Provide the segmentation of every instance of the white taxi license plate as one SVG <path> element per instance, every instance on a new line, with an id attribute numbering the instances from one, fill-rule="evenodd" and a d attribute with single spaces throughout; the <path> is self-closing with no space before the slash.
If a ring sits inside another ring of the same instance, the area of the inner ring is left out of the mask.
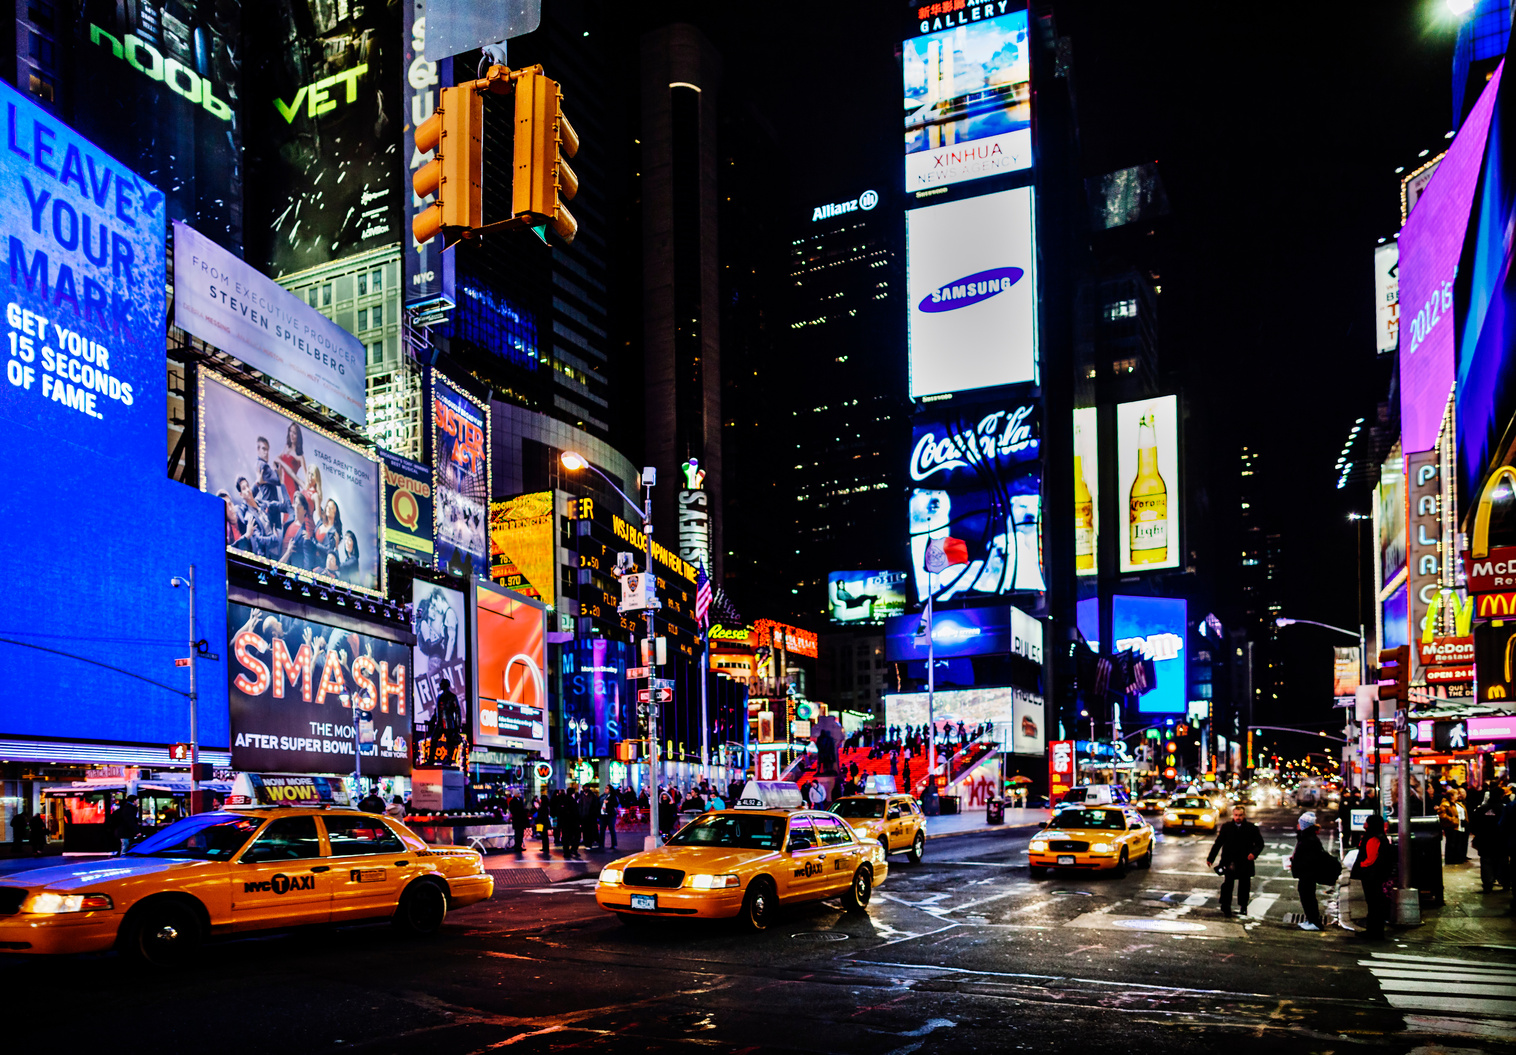
<path id="1" fill-rule="evenodd" d="M 633 894 L 631 897 L 631 908 L 635 910 L 641 910 L 652 911 L 657 909 L 657 899 L 656 895 L 651 895 Z"/>
<path id="2" fill-rule="evenodd" d="M 1075 865 L 1075 857 L 1072 855 L 1060 855 L 1057 859 L 1058 865 Z"/>

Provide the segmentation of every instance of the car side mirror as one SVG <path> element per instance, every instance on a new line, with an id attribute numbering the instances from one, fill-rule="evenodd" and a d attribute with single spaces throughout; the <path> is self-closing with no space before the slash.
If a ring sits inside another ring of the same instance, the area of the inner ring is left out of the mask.
<path id="1" fill-rule="evenodd" d="M 815 845 L 809 837 L 804 835 L 797 834 L 791 836 L 789 844 L 789 850 L 791 853 L 810 849 Z"/>

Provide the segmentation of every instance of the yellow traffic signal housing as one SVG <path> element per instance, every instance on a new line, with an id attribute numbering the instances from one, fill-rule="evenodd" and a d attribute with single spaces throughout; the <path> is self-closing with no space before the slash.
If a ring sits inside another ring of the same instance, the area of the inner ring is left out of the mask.
<path id="1" fill-rule="evenodd" d="M 1398 701 L 1404 706 L 1409 697 L 1408 688 L 1410 668 L 1410 653 L 1409 646 L 1400 646 L 1393 649 L 1381 650 L 1378 657 L 1381 667 L 1379 675 L 1379 699 L 1385 701 Z"/>
<path id="2" fill-rule="evenodd" d="M 515 127 L 513 157 L 512 214 L 519 220 L 550 226 L 565 243 L 572 243 L 578 224 L 562 203 L 575 197 L 579 179 L 564 159 L 575 156 L 579 145 L 578 135 L 562 111 L 562 94 L 559 84 L 543 75 L 538 68 L 519 72 L 515 84 Z"/>
<path id="3" fill-rule="evenodd" d="M 461 229 L 462 235 L 482 225 L 483 146 L 482 141 L 483 99 L 471 84 L 442 88 L 440 104 L 434 114 L 418 126 L 415 133 L 416 150 L 423 152 L 435 150 L 435 157 L 413 175 L 413 187 L 418 198 L 436 195 L 435 203 L 416 215 L 413 221 L 413 236 L 418 244 L 428 241 L 447 228 Z"/>

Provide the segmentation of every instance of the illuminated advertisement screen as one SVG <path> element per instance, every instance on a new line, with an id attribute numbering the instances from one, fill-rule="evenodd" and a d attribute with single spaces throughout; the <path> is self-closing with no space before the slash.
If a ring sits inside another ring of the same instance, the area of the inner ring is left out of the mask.
<path id="1" fill-rule="evenodd" d="M 78 79 L 71 89 L 84 97 L 73 108 L 74 125 L 150 183 L 167 190 L 169 216 L 189 222 L 222 245 L 241 255 L 244 235 L 244 208 L 243 5 L 239 0 L 220 0 L 216 3 L 118 3 L 113 0 L 76 0 L 51 7 L 74 7 L 73 63 Z"/>
<path id="2" fill-rule="evenodd" d="M 828 575 L 828 606 L 831 622 L 841 624 L 876 624 L 889 617 L 903 614 L 907 605 L 905 572 L 875 571 L 833 571 Z"/>
<path id="3" fill-rule="evenodd" d="M 251 606 L 230 603 L 227 616 L 233 768 L 245 771 L 312 773 L 353 773 L 356 742 L 364 775 L 394 775 L 410 773 L 410 648 L 391 641 Z"/>
<path id="4" fill-rule="evenodd" d="M 1099 531 L 1100 525 L 1098 428 L 1096 408 L 1077 408 L 1073 411 L 1075 572 L 1077 576 L 1097 576 L 1099 571 Z"/>
<path id="5" fill-rule="evenodd" d="M 1406 535 L 1404 481 L 1401 456 L 1395 452 L 1381 465 L 1380 484 L 1376 487 L 1375 526 L 1379 550 L 1380 586 L 1388 585 L 1405 566 L 1407 544 Z"/>
<path id="6" fill-rule="evenodd" d="M 1100 614 L 1098 597 L 1091 597 L 1076 601 L 1076 626 L 1090 648 L 1098 653 L 1100 649 Z"/>
<path id="7" fill-rule="evenodd" d="M 1399 243 L 1393 241 L 1376 247 L 1374 254 L 1374 267 L 1376 318 L 1375 322 L 1376 346 L 1380 354 L 1394 353 L 1398 349 L 1399 327 Z"/>
<path id="8" fill-rule="evenodd" d="M 958 596 L 1000 595 L 1045 589 L 1041 563 L 1040 420 L 1036 406 L 1027 402 L 959 408 L 947 403 L 915 421 L 909 473 L 912 488 L 908 498 L 909 540 L 917 598 L 924 600 L 933 588 L 938 601 Z M 966 542 L 969 560 L 931 576 L 924 569 L 925 548 L 933 538 L 957 538 Z"/>
<path id="9" fill-rule="evenodd" d="M 465 594 L 462 590 L 417 579 L 412 582 L 413 628 L 416 639 L 413 685 L 413 718 L 417 743 L 416 765 L 457 764 L 466 754 L 466 738 L 472 728 L 470 709 L 473 664 L 468 650 L 469 632 Z M 451 759 L 440 759 L 430 751 L 432 739 L 441 742 L 441 734 L 451 729 L 461 736 Z M 438 704 L 444 681 L 458 700 L 459 713 L 438 715 Z"/>
<path id="10" fill-rule="evenodd" d="M 1409 644 L 1409 617 L 1408 596 L 1406 588 L 1403 583 L 1393 591 L 1382 603 L 1381 624 L 1381 649 L 1391 649 Z"/>
<path id="11" fill-rule="evenodd" d="M 1436 444 L 1455 373 L 1454 286 L 1503 65 L 1484 89 L 1409 215 L 1399 237 L 1400 304 L 1403 321 L 1400 346 L 1401 437 L 1404 451 L 1431 450 Z"/>
<path id="12" fill-rule="evenodd" d="M 561 653 L 563 698 L 567 749 L 573 757 L 596 758 L 610 756 L 612 743 L 635 734 L 635 703 L 631 693 L 636 685 L 626 680 L 625 671 L 632 657 L 627 643 L 596 637 L 563 648 Z"/>
<path id="13" fill-rule="evenodd" d="M 165 745 L 189 740 L 189 672 L 173 664 L 185 655 L 189 592 L 168 585 L 197 567 L 197 632 L 213 643 L 225 638 L 225 584 L 221 502 L 164 477 L 165 198 L 159 191 L 11 87 L 0 86 L 8 149 L 0 152 L 0 199 L 11 267 L 2 269 L 8 349 L 0 401 L 6 456 L 0 478 L 9 544 L 0 548 L 0 572 L 9 586 L 0 653 L 13 684 L 30 688 L 0 696 L 0 729 L 14 735 Z M 198 734 L 204 746 L 228 745 L 224 678 L 206 677 L 201 664 Z M 30 196 L 43 204 L 35 226 Z"/>
<path id="14" fill-rule="evenodd" d="M 436 567 L 456 577 L 489 576 L 489 469 L 487 453 L 488 409 L 481 403 L 433 373 L 432 378 L 432 448 L 435 479 L 434 496 Z"/>
<path id="15" fill-rule="evenodd" d="M 1126 513 L 1118 541 L 1119 569 L 1122 574 L 1179 567 L 1180 563 L 1180 512 L 1183 504 L 1178 473 L 1178 417 L 1177 396 L 1164 396 L 1116 405 L 1118 502 L 1124 500 Z"/>
<path id="16" fill-rule="evenodd" d="M 489 528 L 492 578 L 507 589 L 541 600 L 550 607 L 555 604 L 557 571 L 556 538 L 553 491 L 531 493 L 491 502 Z"/>
<path id="17" fill-rule="evenodd" d="M 910 394 L 912 398 L 1034 381 L 1037 371 L 1037 321 L 1033 190 L 1028 187 L 921 208 L 907 212 L 907 281 Z"/>
<path id="18" fill-rule="evenodd" d="M 907 191 L 912 192 L 1023 170 L 1032 165 L 1029 17 L 1024 3 L 993 2 L 981 4 L 911 4 L 902 54 Z"/>
<path id="19" fill-rule="evenodd" d="M 312 4 L 305 0 L 267 0 L 249 22 L 247 55 L 261 57 L 255 76 L 248 77 L 245 98 L 249 130 L 259 147 L 247 186 L 255 223 L 248 224 L 248 258 L 278 277 L 379 248 L 387 248 L 401 239 L 406 167 L 401 158 L 402 129 L 410 116 L 401 110 L 401 86 L 406 80 L 401 3 Z"/>
<path id="20" fill-rule="evenodd" d="M 933 653 L 937 659 L 968 656 L 1011 653 L 1013 641 L 1011 607 L 1003 605 L 946 611 L 933 610 Z M 886 657 L 889 662 L 919 661 L 928 659 L 928 646 L 924 636 L 919 634 L 924 618 L 924 612 L 889 618 L 885 623 Z"/>
<path id="21" fill-rule="evenodd" d="M 426 33 L 425 0 L 401 0 L 405 49 L 402 88 L 405 98 L 404 111 L 410 118 L 404 122 L 402 156 L 407 165 L 406 183 L 436 154 L 433 150 L 422 154 L 415 149 L 415 131 L 417 126 L 434 112 L 440 100 L 440 88 L 454 84 L 451 58 L 428 62 L 424 56 Z M 449 304 L 455 301 L 455 253 L 444 252 L 444 237 L 441 233 L 426 243 L 416 243 L 410 235 L 413 218 L 435 202 L 435 194 L 422 198 L 402 190 L 401 195 L 405 206 L 401 236 L 404 249 L 404 294 L 406 307 Z"/>
<path id="22" fill-rule="evenodd" d="M 377 457 L 204 370 L 200 373 L 199 408 L 201 443 L 200 488 L 224 500 L 227 549 L 260 562 L 377 593 L 383 592 L 379 497 L 383 471 Z"/>
<path id="23" fill-rule="evenodd" d="M 547 755 L 546 609 L 539 603 L 517 594 L 479 585 L 477 615 L 478 699 L 474 733 L 477 744 L 531 750 Z"/>
<path id="24" fill-rule="evenodd" d="M 1187 603 L 1184 599 L 1119 595 L 1112 595 L 1112 629 L 1115 653 L 1134 650 L 1154 663 L 1157 685 L 1137 698 L 1138 713 L 1186 714 L 1186 657 L 1184 653 L 1187 630 Z"/>
<path id="25" fill-rule="evenodd" d="M 175 325 L 361 426 L 366 423 L 365 348 L 361 341 L 302 300 L 186 224 L 174 222 L 175 304 Z"/>
<path id="26" fill-rule="evenodd" d="M 1043 698 L 1038 693 L 1014 687 L 1000 687 L 944 690 L 933 694 L 931 714 L 936 723 L 949 722 L 954 726 L 961 721 L 971 732 L 982 723 L 993 724 L 995 736 L 1006 749 L 1018 754 L 1042 755 L 1046 744 L 1045 711 Z M 920 693 L 887 694 L 884 698 L 886 725 L 921 727 L 928 723 L 928 694 Z"/>
<path id="27" fill-rule="evenodd" d="M 433 542 L 432 473 L 429 467 L 385 450 L 378 450 L 384 473 L 385 537 L 386 554 L 391 559 L 431 566 L 435 547 Z"/>

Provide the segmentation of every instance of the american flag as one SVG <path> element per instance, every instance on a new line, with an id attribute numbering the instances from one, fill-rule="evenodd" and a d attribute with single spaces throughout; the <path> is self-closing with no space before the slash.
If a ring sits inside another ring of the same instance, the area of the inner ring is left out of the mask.
<path id="1" fill-rule="evenodd" d="M 697 569 L 695 605 L 696 622 L 702 626 L 708 625 L 708 617 L 713 598 L 713 592 L 710 580 L 707 575 L 702 562 Z"/>

